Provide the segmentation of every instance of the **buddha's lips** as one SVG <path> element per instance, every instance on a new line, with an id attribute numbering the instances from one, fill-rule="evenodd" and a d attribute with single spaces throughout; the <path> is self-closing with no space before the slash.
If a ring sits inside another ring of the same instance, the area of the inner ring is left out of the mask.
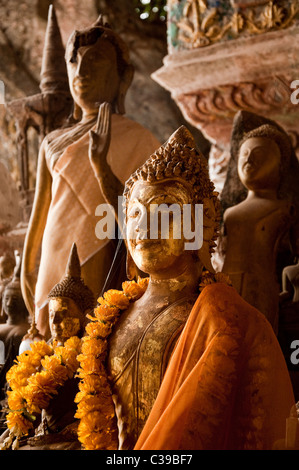
<path id="1" fill-rule="evenodd" d="M 86 79 L 76 79 L 73 84 L 74 88 L 79 89 L 85 89 L 89 87 L 90 87 L 90 81 Z"/>
<path id="2" fill-rule="evenodd" d="M 243 170 L 247 171 L 251 171 L 256 169 L 257 167 L 254 163 L 250 162 L 246 162 L 243 166 Z"/>
<path id="3" fill-rule="evenodd" d="M 134 247 L 139 248 L 148 247 L 153 245 L 159 243 L 159 240 L 155 239 L 135 239 L 131 240 L 131 242 Z"/>

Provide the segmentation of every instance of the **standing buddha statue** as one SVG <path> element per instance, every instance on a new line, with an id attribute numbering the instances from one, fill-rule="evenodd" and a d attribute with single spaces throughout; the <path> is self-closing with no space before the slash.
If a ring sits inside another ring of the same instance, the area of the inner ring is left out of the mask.
<path id="1" fill-rule="evenodd" d="M 36 187 L 33 207 L 25 240 L 21 280 L 24 299 L 30 313 L 36 317 L 37 328 L 47 340 L 50 336 L 48 316 L 48 293 L 63 275 L 69 252 L 74 241 L 80 253 L 82 277 L 96 297 L 100 294 L 115 253 L 115 240 L 102 239 L 96 235 L 96 226 L 99 220 L 95 209 L 105 202 L 89 160 L 89 149 L 91 145 L 90 131 L 96 128 L 99 106 L 104 101 L 109 102 L 113 110 L 112 121 L 112 134 L 108 154 L 108 159 L 113 172 L 123 183 L 138 166 L 143 163 L 159 144 L 152 134 L 140 125 L 124 116 L 125 110 L 124 104 L 126 93 L 133 79 L 133 67 L 130 61 L 128 48 L 119 36 L 101 18 L 88 29 L 73 32 L 67 43 L 65 56 L 70 89 L 74 102 L 74 118 L 71 125 L 63 127 L 48 134 L 43 141 L 39 151 Z"/>

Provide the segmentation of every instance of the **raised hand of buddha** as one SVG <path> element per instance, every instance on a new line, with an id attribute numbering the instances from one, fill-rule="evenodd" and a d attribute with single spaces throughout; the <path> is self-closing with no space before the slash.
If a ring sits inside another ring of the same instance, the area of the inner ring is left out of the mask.
<path id="1" fill-rule="evenodd" d="M 98 117 L 95 130 L 91 130 L 89 133 L 90 138 L 89 145 L 89 157 L 92 167 L 97 178 L 101 176 L 107 165 L 106 159 L 110 144 L 111 136 L 111 115 L 112 109 L 110 103 L 104 102 L 99 107 Z"/>
<path id="2" fill-rule="evenodd" d="M 112 171 L 107 161 L 107 156 L 110 144 L 111 136 L 111 120 L 112 108 L 110 103 L 105 102 L 100 105 L 96 127 L 94 131 L 92 129 L 89 133 L 90 138 L 89 149 L 89 159 L 94 172 L 106 201 L 114 207 L 117 207 L 117 199 L 123 192 L 123 185 L 117 178 Z"/>

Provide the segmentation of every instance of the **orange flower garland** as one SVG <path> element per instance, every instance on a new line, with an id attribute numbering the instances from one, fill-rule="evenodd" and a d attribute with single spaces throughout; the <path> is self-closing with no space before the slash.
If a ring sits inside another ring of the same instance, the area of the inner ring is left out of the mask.
<path id="1" fill-rule="evenodd" d="M 82 352 L 78 357 L 80 364 L 78 376 L 81 380 L 79 384 L 79 391 L 74 401 L 78 404 L 76 416 L 80 421 L 78 428 L 78 438 L 85 450 L 116 450 L 118 446 L 118 432 L 111 390 L 105 366 L 107 355 L 107 339 L 122 310 L 127 309 L 130 303 L 141 297 L 147 288 L 149 279 L 140 278 L 136 281 L 127 281 L 122 284 L 123 291 L 115 290 L 109 290 L 98 301 L 99 305 L 94 310 L 94 316 L 87 317 L 92 320 L 86 327 L 86 336 L 83 337 Z"/>
<path id="2" fill-rule="evenodd" d="M 30 345 L 31 350 L 26 351 L 16 358 L 16 364 L 11 367 L 6 376 L 10 389 L 7 393 L 9 410 L 7 416 L 7 425 L 10 430 L 9 436 L 4 442 L 0 448 L 2 450 L 9 449 L 12 445 L 12 449 L 17 449 L 19 440 L 23 436 L 28 435 L 29 431 L 34 428 L 34 422 L 36 419 L 36 414 L 40 414 L 42 410 L 47 408 L 53 396 L 58 393 L 57 389 L 62 386 L 67 379 L 73 377 L 79 365 L 76 358 L 80 352 L 81 346 L 81 339 L 77 337 L 72 337 L 65 342 L 64 346 L 50 345 L 44 341 L 34 342 Z"/>

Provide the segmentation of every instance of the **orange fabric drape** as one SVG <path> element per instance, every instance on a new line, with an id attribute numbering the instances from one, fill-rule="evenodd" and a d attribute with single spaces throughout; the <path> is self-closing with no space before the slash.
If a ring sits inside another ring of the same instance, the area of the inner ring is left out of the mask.
<path id="1" fill-rule="evenodd" d="M 146 450 L 253 449 L 272 449 L 275 441 L 285 437 L 286 420 L 295 401 L 288 371 L 281 350 L 271 326 L 263 315 L 240 297 L 234 288 L 222 283 L 206 286 L 197 299 L 171 358 L 155 403 L 143 430 L 135 446 L 135 450 Z"/>

